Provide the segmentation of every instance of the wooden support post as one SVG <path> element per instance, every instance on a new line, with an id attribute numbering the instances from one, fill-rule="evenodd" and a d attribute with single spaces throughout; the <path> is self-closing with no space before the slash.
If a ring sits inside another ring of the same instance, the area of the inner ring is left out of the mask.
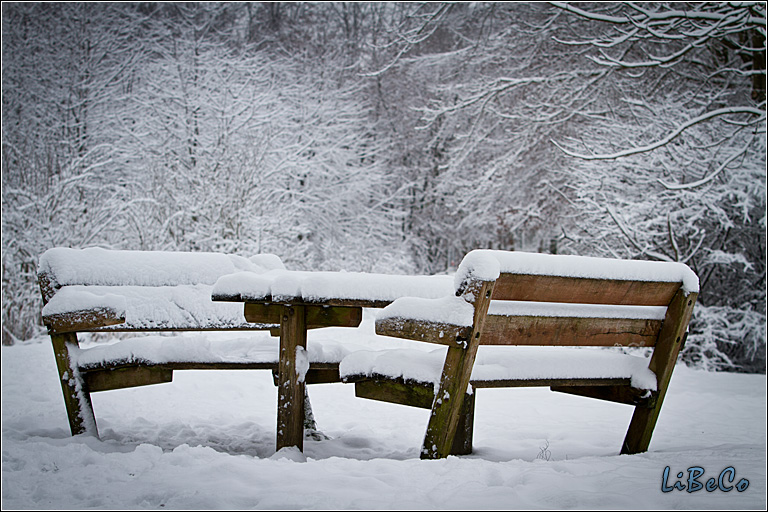
<path id="1" fill-rule="evenodd" d="M 303 451 L 303 442 L 305 383 L 301 380 L 297 368 L 297 348 L 304 350 L 306 346 L 306 322 L 304 306 L 291 306 L 285 305 L 280 320 L 280 346 L 278 376 L 278 399 L 276 448 L 279 452 L 282 447 L 295 446 Z"/>
<path id="2" fill-rule="evenodd" d="M 472 333 L 465 346 L 449 346 L 441 378 L 440 388 L 436 394 L 421 453 L 421 459 L 434 459 L 447 457 L 451 452 L 461 413 L 464 397 L 467 392 L 484 322 L 493 292 L 494 282 L 476 281 L 468 284 L 463 292 L 464 296 L 471 298 L 475 308 Z"/>
<path id="3" fill-rule="evenodd" d="M 79 347 L 76 333 L 65 333 L 63 334 L 50 334 L 69 422 L 72 435 L 88 434 L 98 438 L 98 431 L 90 397 L 89 391 L 77 367 L 72 362 L 70 351 Z"/>
<path id="4" fill-rule="evenodd" d="M 430 383 L 406 382 L 396 379 L 365 379 L 355 382 L 355 393 L 357 397 L 382 401 L 426 409 L 431 409 L 435 398 L 433 385 Z M 462 404 L 457 429 L 449 455 L 467 455 L 472 453 L 472 444 L 474 420 L 475 394 L 466 393 Z"/>
<path id="5" fill-rule="evenodd" d="M 452 455 L 468 455 L 472 453 L 472 449 L 475 405 L 475 393 L 465 393 L 457 428 L 450 453 Z"/>
<path id="6" fill-rule="evenodd" d="M 664 321 L 650 362 L 649 367 L 657 376 L 657 396 L 655 405 L 651 408 L 641 407 L 636 407 L 621 450 L 621 454 L 633 454 L 647 451 L 674 368 L 698 294 L 692 293 L 686 295 L 681 288 L 674 297 L 668 307 Z"/>

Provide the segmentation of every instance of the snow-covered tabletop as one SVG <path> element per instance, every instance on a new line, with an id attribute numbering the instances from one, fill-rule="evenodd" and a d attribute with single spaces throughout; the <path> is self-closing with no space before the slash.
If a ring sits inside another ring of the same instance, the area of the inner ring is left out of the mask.
<path id="1" fill-rule="evenodd" d="M 219 301 L 252 302 L 282 302 L 370 307 L 382 307 L 401 297 L 409 297 L 436 298 L 454 294 L 453 276 L 444 275 L 396 275 L 352 272 L 302 271 L 293 271 L 282 269 L 274 269 L 261 274 L 244 271 L 220 277 L 213 287 L 213 299 Z"/>

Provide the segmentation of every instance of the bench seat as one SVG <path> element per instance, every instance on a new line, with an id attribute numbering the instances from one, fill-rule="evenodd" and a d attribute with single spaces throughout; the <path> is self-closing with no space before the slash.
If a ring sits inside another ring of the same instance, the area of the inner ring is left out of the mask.
<path id="1" fill-rule="evenodd" d="M 246 337 L 215 339 L 205 335 L 154 336 L 136 337 L 74 350 L 71 356 L 81 370 L 87 370 L 118 366 L 122 364 L 163 365 L 225 364 L 238 365 L 261 365 L 265 368 L 275 367 L 279 360 L 279 340 L 264 333 L 260 333 Z M 329 340 L 319 340 L 309 345 L 306 351 L 306 361 L 311 365 L 337 365 L 354 350 L 348 346 Z"/>
<path id="2" fill-rule="evenodd" d="M 471 373 L 470 383 L 474 388 L 514 386 L 514 381 L 521 381 L 520 386 L 542 385 L 549 386 L 555 381 L 593 381 L 598 380 L 625 381 L 634 388 L 655 391 L 657 386 L 655 374 L 648 368 L 649 360 L 644 357 L 591 348 L 531 347 L 524 346 L 512 347 L 480 346 Z M 381 379 L 399 379 L 433 385 L 436 392 L 439 387 L 446 349 L 439 348 L 429 351 L 410 349 L 361 350 L 350 354 L 340 362 L 340 375 L 343 381 L 353 382 L 362 378 Z"/>

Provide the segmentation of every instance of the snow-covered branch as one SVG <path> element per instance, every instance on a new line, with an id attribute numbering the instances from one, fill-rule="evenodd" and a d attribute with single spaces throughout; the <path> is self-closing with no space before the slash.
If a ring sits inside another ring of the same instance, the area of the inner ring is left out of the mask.
<path id="1" fill-rule="evenodd" d="M 750 114 L 758 117 L 754 122 L 760 122 L 765 120 L 765 112 L 759 109 L 751 107 L 729 107 L 712 111 L 689 120 L 679 125 L 664 138 L 650 144 L 613 153 L 607 154 L 585 154 L 574 152 L 563 147 L 553 139 L 552 143 L 564 153 L 569 156 L 583 160 L 611 160 L 648 152 L 658 149 L 668 144 L 688 129 L 700 123 L 719 117 L 732 114 Z"/>

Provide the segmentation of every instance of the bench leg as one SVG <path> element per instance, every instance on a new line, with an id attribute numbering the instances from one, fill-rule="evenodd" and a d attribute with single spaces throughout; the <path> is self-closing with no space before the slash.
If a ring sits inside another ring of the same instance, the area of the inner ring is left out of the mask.
<path id="1" fill-rule="evenodd" d="M 679 352 L 685 340 L 687 328 L 697 296 L 696 292 L 686 295 L 679 290 L 669 305 L 650 363 L 649 368 L 657 375 L 657 387 L 658 395 L 655 405 L 650 408 L 640 406 L 636 407 L 621 450 L 621 454 L 633 454 L 648 451 L 651 439 Z"/>
<path id="2" fill-rule="evenodd" d="M 473 328 L 469 337 L 462 345 L 448 346 L 439 389 L 435 397 L 421 453 L 421 459 L 435 459 L 447 457 L 451 452 L 458 427 L 471 377 L 472 370 L 479 345 L 485 317 L 489 307 L 495 283 L 491 281 L 481 281 L 475 280 L 467 283 L 462 292 L 465 297 L 471 297 L 474 307 Z"/>
<path id="3" fill-rule="evenodd" d="M 475 392 L 465 394 L 457 427 L 451 450 L 449 455 L 468 455 L 472 453 L 475 401 Z"/>
<path id="4" fill-rule="evenodd" d="M 87 434 L 92 435 L 98 438 L 98 432 L 89 391 L 77 367 L 72 364 L 70 350 L 79 346 L 76 333 L 66 333 L 64 334 L 51 334 L 51 338 L 64 399 L 72 435 Z"/>
<path id="5" fill-rule="evenodd" d="M 281 317 L 279 365 L 278 370 L 278 398 L 276 447 L 278 451 L 284 447 L 295 446 L 303 452 L 304 424 L 305 384 L 303 378 L 300 382 L 297 370 L 297 347 L 306 348 L 306 327 L 305 308 L 301 306 L 284 306 Z"/>
<path id="6" fill-rule="evenodd" d="M 469 343 L 468 348 L 449 347 L 443 371 L 439 390 L 435 397 L 421 453 L 421 459 L 434 459 L 447 457 L 451 453 L 454 446 L 454 439 L 459 428 L 459 423 L 471 374 L 477 349 L 477 343 Z M 461 447 L 460 451 L 465 451 L 467 447 Z M 471 453 L 471 437 L 469 446 Z"/>

